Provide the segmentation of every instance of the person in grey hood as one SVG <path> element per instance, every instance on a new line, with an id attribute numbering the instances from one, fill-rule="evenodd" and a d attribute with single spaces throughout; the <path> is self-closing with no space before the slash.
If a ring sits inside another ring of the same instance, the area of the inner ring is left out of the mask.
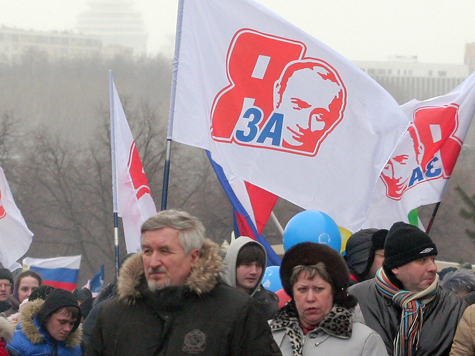
<path id="1" fill-rule="evenodd" d="M 276 294 L 264 288 L 261 283 L 264 276 L 264 271 L 267 264 L 267 255 L 264 247 L 258 242 L 246 236 L 242 236 L 231 242 L 224 259 L 224 267 L 220 274 L 223 282 L 229 286 L 233 287 L 249 295 L 258 302 L 261 309 L 267 319 L 270 320 L 278 310 L 278 298 Z"/>

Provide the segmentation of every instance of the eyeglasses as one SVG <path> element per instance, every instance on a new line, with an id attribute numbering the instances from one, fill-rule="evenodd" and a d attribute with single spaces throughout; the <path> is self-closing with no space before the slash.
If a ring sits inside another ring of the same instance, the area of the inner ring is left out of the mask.
<path id="1" fill-rule="evenodd" d="M 10 287 L 13 285 L 9 283 L 0 283 L 0 288 L 5 288 Z"/>

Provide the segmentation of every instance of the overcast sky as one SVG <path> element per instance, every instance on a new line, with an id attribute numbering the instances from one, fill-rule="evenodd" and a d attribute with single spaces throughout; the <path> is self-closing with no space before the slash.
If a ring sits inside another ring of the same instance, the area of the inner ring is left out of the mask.
<path id="1" fill-rule="evenodd" d="M 386 61 L 389 55 L 418 56 L 419 62 L 462 64 L 463 60 L 465 43 L 475 42 L 475 0 L 328 0 L 324 1 L 308 0 L 257 0 L 261 3 L 332 48 L 350 60 L 365 60 Z M 40 30 L 73 30 L 76 24 L 76 18 L 79 13 L 88 9 L 87 0 L 0 0 L 0 24 L 12 27 Z M 130 0 L 135 2 L 134 8 L 142 13 L 149 36 L 148 48 L 152 52 L 162 51 L 172 54 L 178 0 Z"/>

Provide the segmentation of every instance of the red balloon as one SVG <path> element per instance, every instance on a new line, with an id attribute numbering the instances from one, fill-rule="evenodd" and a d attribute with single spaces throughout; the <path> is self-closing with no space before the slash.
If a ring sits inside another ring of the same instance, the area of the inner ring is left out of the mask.
<path id="1" fill-rule="evenodd" d="M 291 297 L 283 290 L 285 289 L 281 289 L 277 291 L 276 294 L 279 298 L 278 308 L 280 309 L 288 303 L 291 299 Z"/>

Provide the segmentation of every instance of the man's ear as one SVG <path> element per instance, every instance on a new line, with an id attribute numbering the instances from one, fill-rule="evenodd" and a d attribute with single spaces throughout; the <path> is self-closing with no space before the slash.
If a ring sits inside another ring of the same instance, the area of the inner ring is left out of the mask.
<path id="1" fill-rule="evenodd" d="M 399 268 L 396 267 L 396 268 L 391 269 L 392 273 L 396 276 L 398 276 L 399 272 Z"/>
<path id="2" fill-rule="evenodd" d="M 197 249 L 193 249 L 190 253 L 191 259 L 191 267 L 193 268 L 195 267 L 198 260 L 199 260 L 200 254 L 200 249 L 196 248 Z"/>

